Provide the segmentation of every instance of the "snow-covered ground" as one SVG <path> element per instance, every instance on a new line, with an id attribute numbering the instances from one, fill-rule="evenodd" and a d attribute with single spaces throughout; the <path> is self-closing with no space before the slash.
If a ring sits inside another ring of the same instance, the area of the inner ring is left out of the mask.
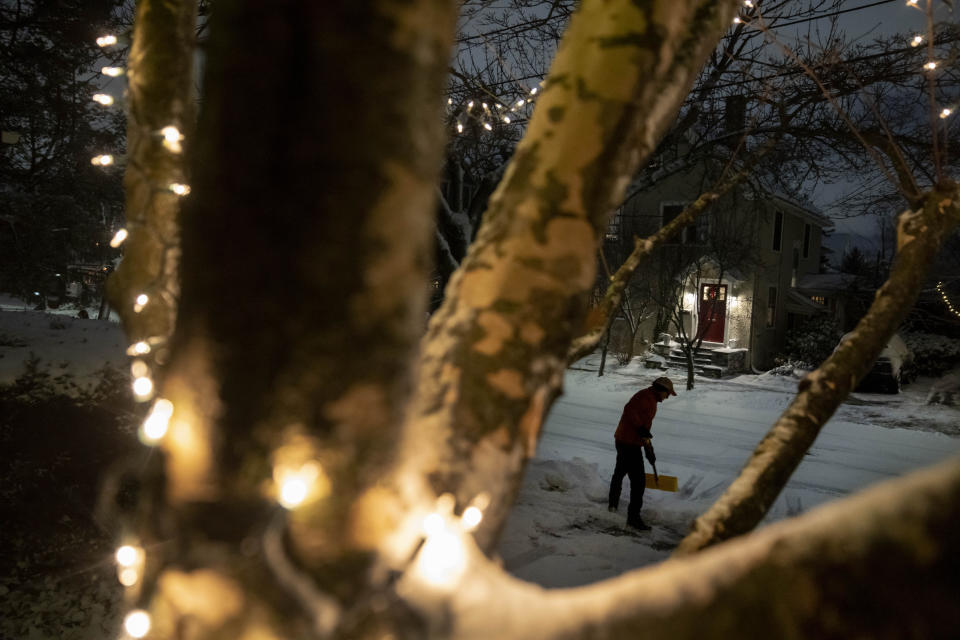
<path id="1" fill-rule="evenodd" d="M 529 465 L 518 501 L 505 529 L 499 550 L 506 568 L 519 577 L 551 587 L 582 585 L 665 559 L 687 531 L 692 520 L 705 510 L 735 478 L 757 443 L 792 399 L 798 380 L 781 376 L 747 375 L 720 381 L 697 378 L 695 390 L 684 391 L 684 374 L 670 371 L 679 395 L 660 404 L 653 431 L 659 473 L 679 477 L 679 492 L 645 491 L 643 517 L 654 528 L 649 533 L 632 533 L 625 526 L 630 479 L 625 479 L 619 514 L 606 511 L 608 484 L 615 460 L 613 434 L 623 406 L 634 392 L 648 385 L 659 373 L 635 365 L 607 367 L 604 377 L 597 377 L 598 356 L 591 356 L 579 362 L 566 373 L 564 393 L 549 414 L 535 459 Z M 939 461 L 960 451 L 960 412 L 956 408 L 923 404 L 933 380 L 921 378 L 898 395 L 854 394 L 825 427 L 768 515 L 766 522 L 789 517 L 872 484 Z"/>
<path id="2" fill-rule="evenodd" d="M 643 515 L 653 531 L 635 534 L 624 528 L 630 481 L 625 478 L 620 513 L 609 513 L 606 508 L 608 483 L 615 458 L 612 435 L 625 402 L 658 374 L 633 363 L 622 368 L 608 360 L 606 375 L 597 377 L 598 356 L 590 356 L 567 371 L 564 393 L 550 411 L 535 459 L 529 464 L 518 502 L 506 526 L 499 551 L 506 568 L 519 577 L 552 587 L 584 584 L 664 559 L 685 533 L 692 519 L 705 510 L 734 478 L 761 437 L 791 400 L 797 379 L 767 375 L 745 375 L 721 381 L 698 378 L 695 390 L 685 391 L 681 372 L 671 372 L 679 395 L 661 403 L 653 430 L 659 473 L 679 477 L 678 493 L 647 490 Z M 960 409 L 924 403 L 933 380 L 922 378 L 897 395 L 854 394 L 828 424 L 774 506 L 768 521 L 789 517 L 883 479 L 896 476 L 960 453 Z M 29 311 L 7 299 L 0 301 L 0 384 L 13 381 L 32 352 L 55 372 L 72 372 L 79 382 L 107 363 L 124 366 L 126 341 L 117 322 L 78 319 L 69 315 Z"/>

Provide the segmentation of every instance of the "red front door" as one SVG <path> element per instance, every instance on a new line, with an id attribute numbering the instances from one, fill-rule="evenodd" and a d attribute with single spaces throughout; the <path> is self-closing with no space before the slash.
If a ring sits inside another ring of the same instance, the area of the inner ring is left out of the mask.
<path id="1" fill-rule="evenodd" d="M 701 286 L 697 335 L 705 341 L 722 343 L 724 341 L 727 285 L 707 284 Z"/>

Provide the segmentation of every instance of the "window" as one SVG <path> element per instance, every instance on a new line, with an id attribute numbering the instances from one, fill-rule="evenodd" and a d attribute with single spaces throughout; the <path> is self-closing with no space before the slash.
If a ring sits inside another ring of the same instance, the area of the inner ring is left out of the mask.
<path id="1" fill-rule="evenodd" d="M 811 224 L 805 224 L 804 228 L 803 247 L 803 258 L 808 258 L 809 256 L 810 243 L 811 233 Z"/>
<path id="2" fill-rule="evenodd" d="M 697 225 L 687 225 L 667 240 L 668 244 L 694 244 L 698 241 Z M 679 203 L 671 203 L 669 204 L 661 203 L 662 226 L 666 225 L 682 213 L 687 204 Z"/>
<path id="3" fill-rule="evenodd" d="M 776 324 L 777 287 L 769 287 L 768 292 L 767 319 L 767 327 L 772 327 Z"/>
<path id="4" fill-rule="evenodd" d="M 811 296 L 811 301 L 815 302 L 824 306 L 826 306 L 826 299 L 824 296 L 814 295 L 815 296 Z"/>
<path id="5" fill-rule="evenodd" d="M 783 224 L 783 213 L 780 211 L 776 211 L 775 214 L 773 236 L 772 247 L 773 251 L 781 251 Z"/>
<path id="6" fill-rule="evenodd" d="M 619 234 L 622 223 L 622 208 L 616 210 L 609 222 L 605 236 L 607 240 L 615 241 L 619 239 Z"/>

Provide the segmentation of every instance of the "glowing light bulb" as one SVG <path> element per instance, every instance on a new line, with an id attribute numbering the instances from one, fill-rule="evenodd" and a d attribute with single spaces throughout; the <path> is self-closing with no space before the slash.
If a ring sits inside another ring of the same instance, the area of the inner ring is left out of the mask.
<path id="1" fill-rule="evenodd" d="M 450 105 L 453 103 L 452 98 L 448 98 L 447 104 Z"/>
<path id="2" fill-rule="evenodd" d="M 149 415 L 145 420 L 141 428 L 141 435 L 146 444 L 155 444 L 166 435 L 174 409 L 172 402 L 163 398 L 159 398 L 154 404 Z"/>
<path id="3" fill-rule="evenodd" d="M 117 36 L 110 34 L 96 38 L 96 44 L 101 47 L 111 46 L 116 44 L 118 41 Z"/>
<path id="4" fill-rule="evenodd" d="M 470 531 L 476 528 L 480 523 L 482 521 L 483 515 L 481 510 L 475 506 L 469 506 L 464 512 L 462 516 L 462 520 L 465 530 Z"/>
<path id="5" fill-rule="evenodd" d="M 117 562 L 120 566 L 127 567 L 131 567 L 139 562 L 141 552 L 138 548 L 131 545 L 123 545 L 116 550 L 115 557 Z"/>
<path id="6" fill-rule="evenodd" d="M 107 106 L 114 104 L 114 99 L 110 94 L 97 93 L 92 96 L 92 100 L 102 105 Z"/>
<path id="7" fill-rule="evenodd" d="M 446 588 L 452 587 L 462 575 L 466 567 L 466 553 L 460 536 L 448 529 L 444 517 L 438 513 L 432 513 L 424 519 L 423 526 L 427 537 L 417 557 L 417 570 L 424 580 L 437 587 Z"/>
<path id="8" fill-rule="evenodd" d="M 530 95 L 536 95 L 538 91 L 538 87 L 533 87 L 530 91 Z"/>
<path id="9" fill-rule="evenodd" d="M 145 294 L 140 294 L 135 298 L 135 303 L 133 309 L 135 313 L 140 313 L 149 301 L 149 297 Z"/>
<path id="10" fill-rule="evenodd" d="M 909 6 L 913 7 L 917 7 L 918 3 L 918 0 L 906 0 L 906 5 Z"/>
<path id="11" fill-rule="evenodd" d="M 485 102 L 484 102 L 480 104 L 484 110 L 488 110 L 488 104 Z"/>
<path id="12" fill-rule="evenodd" d="M 468 109 L 471 109 L 474 105 L 474 100 L 473 102 L 472 100 L 468 102 Z"/>
<path id="13" fill-rule="evenodd" d="M 177 195 L 182 196 L 188 195 L 191 191 L 191 189 L 188 185 L 180 183 L 172 183 L 168 186 L 170 190 Z"/>
<path id="14" fill-rule="evenodd" d="M 283 506 L 289 509 L 300 505 L 306 498 L 308 491 L 307 484 L 303 478 L 295 477 L 291 477 L 285 481 L 281 488 L 280 501 Z"/>
<path id="15" fill-rule="evenodd" d="M 920 34 L 916 35 L 912 38 L 910 43 L 912 47 L 914 47 L 918 46 L 923 43 L 924 39 L 924 37 Z"/>
<path id="16" fill-rule="evenodd" d="M 432 513 L 424 518 L 423 525 L 424 533 L 429 536 L 436 535 L 443 532 L 445 529 L 444 517 L 438 513 Z"/>
<path id="17" fill-rule="evenodd" d="M 521 99 L 517 101 L 516 105 L 517 107 L 521 107 L 525 104 L 525 100 L 523 99 Z"/>
<path id="18" fill-rule="evenodd" d="M 140 610 L 134 610 L 127 614 L 123 624 L 125 631 L 134 638 L 142 638 L 146 636 L 150 629 L 151 625 L 150 615 L 146 611 Z"/>
<path id="19" fill-rule="evenodd" d="M 114 161 L 114 157 L 109 154 L 103 154 L 91 158 L 91 164 L 98 166 L 108 166 L 112 165 Z"/>
<path id="20" fill-rule="evenodd" d="M 457 129 L 458 133 L 462 133 L 463 131 L 463 124 L 458 122 L 457 125 Z"/>
<path id="21" fill-rule="evenodd" d="M 492 130 L 492 126 L 488 123 L 484 123 L 483 126 L 485 129 L 489 131 Z"/>
<path id="22" fill-rule="evenodd" d="M 511 121 L 509 116 L 504 116 L 503 118 L 503 122 L 509 124 Z"/>
<path id="23" fill-rule="evenodd" d="M 150 345 L 144 341 L 140 341 L 131 346 L 128 352 L 136 355 L 144 355 L 150 353 L 151 349 Z"/>
<path id="24" fill-rule="evenodd" d="M 132 387 L 135 394 L 139 400 L 147 399 L 152 393 L 154 386 L 152 381 L 149 377 L 144 376 L 136 378 L 133 382 Z"/>
<path id="25" fill-rule="evenodd" d="M 924 69 L 931 71 L 936 69 L 937 67 L 937 62 L 933 61 L 929 61 L 924 65 Z"/>
<path id="26" fill-rule="evenodd" d="M 101 68 L 101 74 L 111 77 L 118 77 L 124 73 L 124 68 L 120 67 L 105 66 Z"/>
<path id="27" fill-rule="evenodd" d="M 740 17 L 738 16 L 733 18 L 733 24 L 740 24 L 742 21 Z"/>
<path id="28" fill-rule="evenodd" d="M 753 7 L 754 5 L 752 1 L 753 0 L 744 0 L 743 4 L 748 7 Z"/>
<path id="29" fill-rule="evenodd" d="M 940 116 L 940 118 L 945 118 L 949 117 L 952 113 L 953 112 L 951 108 L 945 108 L 941 111 Z"/>
<path id="30" fill-rule="evenodd" d="M 123 568 L 118 571 L 118 580 L 124 587 L 131 587 L 136 585 L 139 580 L 140 574 L 135 568 Z"/>
<path id="31" fill-rule="evenodd" d="M 182 147 L 180 143 L 184 138 L 184 137 L 176 126 L 169 125 L 163 128 L 162 128 L 160 132 L 163 138 L 163 146 L 173 153 L 179 153 L 182 151 Z"/>
<path id="32" fill-rule="evenodd" d="M 301 505 L 310 498 L 323 497 L 329 493 L 330 485 L 329 480 L 318 463 L 314 462 L 309 462 L 296 469 L 281 467 L 275 470 L 274 474 L 276 483 L 280 486 L 278 500 L 282 506 L 288 509 L 293 509 Z"/>
<path id="33" fill-rule="evenodd" d="M 125 241 L 129 234 L 127 230 L 121 227 L 115 234 L 110 242 L 110 246 L 114 248 L 118 247 Z"/>

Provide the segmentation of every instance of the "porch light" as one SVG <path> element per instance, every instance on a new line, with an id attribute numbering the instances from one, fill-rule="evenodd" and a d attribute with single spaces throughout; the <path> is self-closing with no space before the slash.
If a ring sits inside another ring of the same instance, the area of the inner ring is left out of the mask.
<path id="1" fill-rule="evenodd" d="M 683 294 L 683 304 L 684 308 L 693 306 L 695 302 L 696 298 L 695 293 L 690 292 Z"/>
<path id="2" fill-rule="evenodd" d="M 739 304 L 739 297 L 737 296 L 730 296 L 729 299 L 729 305 L 731 309 L 733 309 L 738 308 Z"/>

